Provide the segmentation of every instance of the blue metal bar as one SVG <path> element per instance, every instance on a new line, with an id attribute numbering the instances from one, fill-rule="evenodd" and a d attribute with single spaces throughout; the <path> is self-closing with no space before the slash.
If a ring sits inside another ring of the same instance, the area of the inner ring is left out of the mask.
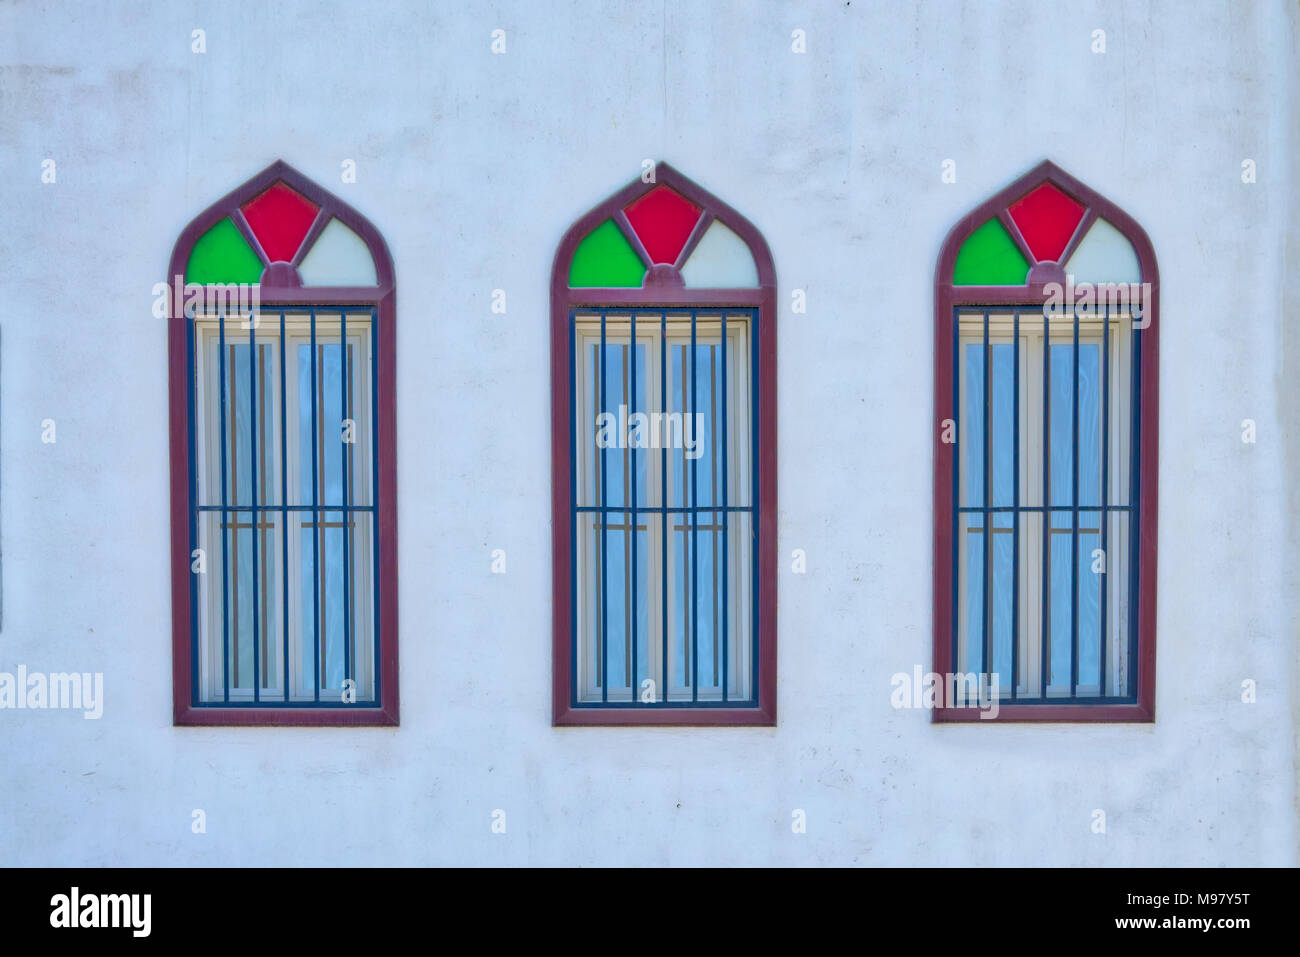
<path id="1" fill-rule="evenodd" d="M 951 639 L 950 662 L 955 671 L 959 659 L 960 624 L 959 601 L 959 557 L 964 547 L 962 539 L 959 519 L 960 505 L 960 464 L 963 447 L 959 442 L 952 450 L 953 463 L 952 472 L 952 500 L 955 506 L 952 518 L 951 595 Z M 959 430 L 961 418 L 961 400 L 960 387 L 962 363 L 960 335 L 960 311 L 954 307 L 952 315 L 953 336 L 952 341 L 953 368 L 952 385 L 952 413 L 955 429 Z"/>
<path id="2" fill-rule="evenodd" d="M 1131 401 L 1130 456 L 1131 457 L 1129 503 L 1132 509 L 1129 521 L 1130 575 L 1129 607 L 1130 611 L 1128 697 L 1136 699 L 1138 685 L 1138 639 L 1140 619 L 1138 614 L 1140 577 L 1139 565 L 1141 529 L 1140 500 L 1141 396 L 1141 362 L 1142 332 L 1135 328 L 1131 333 L 1132 343 L 1130 363 L 1132 396 Z"/>
<path id="3" fill-rule="evenodd" d="M 286 356 L 286 330 L 285 311 L 280 311 L 280 393 L 281 415 L 281 459 L 280 463 L 281 483 L 282 596 L 283 630 L 282 635 L 283 669 L 281 678 L 283 686 L 283 697 L 285 702 L 289 702 L 290 690 L 289 657 L 289 603 L 288 586 L 289 574 L 288 551 L 289 523 L 287 477 L 287 422 L 286 381 L 287 377 Z"/>
<path id="4" fill-rule="evenodd" d="M 189 519 L 190 562 L 192 567 L 194 549 L 201 547 L 197 503 L 197 482 L 195 441 L 196 429 L 196 405 L 197 377 L 195 351 L 195 339 L 196 333 L 194 317 L 182 310 L 186 328 L 187 368 L 187 443 Z M 199 597 L 198 576 L 192 572 L 190 576 L 190 592 L 191 703 L 196 704 L 200 701 L 199 680 L 199 660 L 201 651 L 199 641 Z M 207 574 L 206 562 L 203 574 Z"/>
<path id="5" fill-rule="evenodd" d="M 313 589 L 313 644 L 314 700 L 319 702 L 321 685 L 320 590 L 319 504 L 318 485 L 318 429 L 317 400 L 318 396 L 316 314 L 314 307 L 310 311 L 310 340 L 311 396 L 310 400 L 312 424 L 311 446 L 312 450 L 312 487 Z"/>
<path id="6" fill-rule="evenodd" d="M 663 683 L 659 698 L 660 704 L 667 705 L 670 687 L 669 680 L 668 601 L 668 572 L 667 555 L 671 542 L 668 516 L 667 467 L 667 450 L 665 442 L 661 446 L 661 488 L 660 509 L 662 517 L 662 537 L 661 558 L 662 564 L 661 587 L 661 614 L 662 636 L 661 667 Z M 661 386 L 660 409 L 667 414 L 668 409 L 666 384 L 668 372 L 666 360 L 666 312 L 660 312 L 660 380 Z"/>
<path id="7" fill-rule="evenodd" d="M 259 529 L 256 515 L 259 468 L 257 453 L 257 426 L 258 414 L 256 366 L 257 350 L 255 334 L 257 317 L 250 313 L 249 322 L 249 371 L 250 379 L 248 397 L 249 409 L 251 458 L 250 463 L 250 499 L 255 511 L 250 515 L 251 569 L 253 594 L 252 607 L 253 635 L 253 693 L 255 702 L 260 702 L 261 669 L 260 646 L 260 612 L 258 562 Z"/>
<path id="8" fill-rule="evenodd" d="M 983 399 L 983 478 L 982 501 L 984 508 L 982 519 L 983 533 L 983 544 L 981 673 L 991 674 L 992 634 L 992 608 L 990 583 L 991 575 L 992 515 L 987 511 L 992 501 L 992 450 L 993 444 L 992 421 L 992 353 L 989 340 L 989 309 L 983 311 L 983 362 L 984 366 Z"/>
<path id="9" fill-rule="evenodd" d="M 1072 476 L 1071 497 L 1073 505 L 1071 543 L 1071 636 L 1070 695 L 1072 699 L 1076 697 L 1078 672 L 1078 540 L 1079 420 L 1078 397 L 1079 363 L 1079 315 L 1076 308 L 1073 315 L 1072 380 Z"/>
<path id="10" fill-rule="evenodd" d="M 218 346 L 220 435 L 221 447 L 222 555 L 223 681 L 225 703 L 230 701 L 229 668 L 229 533 L 227 467 L 226 404 L 225 338 L 224 331 L 224 310 L 218 312 L 219 338 Z"/>
<path id="11" fill-rule="evenodd" d="M 1103 331 L 1102 381 L 1102 431 L 1100 503 L 1102 507 L 1100 515 L 1100 545 L 1103 563 L 1100 584 L 1099 682 L 1098 691 L 1099 696 L 1105 696 L 1107 681 L 1108 607 L 1110 558 L 1108 548 L 1108 536 L 1109 516 L 1105 507 L 1109 504 L 1109 444 L 1110 336 L 1109 305 L 1107 301 L 1104 314 Z"/>
<path id="12" fill-rule="evenodd" d="M 381 642 L 380 633 L 382 593 L 379 586 L 380 578 L 380 523 L 379 519 L 380 489 L 379 470 L 380 466 L 378 432 L 379 423 L 378 372 L 377 368 L 380 334 L 377 309 L 372 308 L 370 315 L 371 353 L 371 419 L 372 453 L 371 464 L 372 486 L 372 508 L 375 513 L 371 520 L 373 545 L 373 569 L 372 573 L 374 617 L 372 644 L 373 663 L 372 678 L 372 698 L 376 701 L 382 700 Z M 389 442 L 393 442 L 393 436 L 388 436 Z"/>
<path id="13" fill-rule="evenodd" d="M 690 600 L 691 616 L 691 669 L 692 703 L 698 700 L 698 515 L 692 512 L 691 531 L 691 595 Z M 697 312 L 693 309 L 691 315 L 690 396 L 690 421 L 694 423 L 697 406 Z M 698 457 L 691 460 L 690 467 L 691 505 L 698 508 L 697 474 L 698 470 Z M 698 444 L 699 438 L 693 425 L 692 437 Z M 683 445 L 687 419 L 683 420 Z"/>
<path id="14" fill-rule="evenodd" d="M 638 574 L 638 562 L 639 540 L 637 532 L 638 506 L 636 477 L 637 473 L 637 448 L 629 442 L 631 516 L 630 522 L 625 519 L 630 528 L 624 533 L 631 538 L 631 605 L 630 624 L 631 634 L 630 691 L 633 701 L 638 701 L 637 686 L 638 649 L 637 642 L 638 604 L 640 585 Z M 629 422 L 635 414 L 637 405 L 636 377 L 637 355 L 636 324 L 636 309 L 630 310 L 630 328 L 628 349 L 630 372 Z"/>
<path id="15" fill-rule="evenodd" d="M 232 509 L 243 511 L 272 512 L 311 512 L 313 507 L 309 505 L 299 505 L 283 506 L 261 503 L 255 509 L 248 507 L 231 506 Z M 336 511 L 363 512 L 374 512 L 376 508 L 372 505 L 352 504 L 351 505 L 321 506 L 323 510 Z M 199 512 L 220 511 L 221 505 L 199 505 L 194 508 Z M 1069 506 L 1062 506 L 1061 510 L 1068 510 Z M 585 510 L 595 510 L 593 507 Z"/>
<path id="16" fill-rule="evenodd" d="M 577 488 L 578 477 L 576 459 L 577 440 L 576 425 L 576 370 L 579 358 L 575 350 L 576 324 L 576 310 L 569 309 L 569 425 L 570 441 L 569 445 L 570 463 L 569 473 L 571 517 L 570 556 L 571 583 L 570 594 L 570 705 L 574 707 L 577 703 L 578 674 L 577 663 L 578 654 L 577 641 L 577 605 L 578 583 L 577 549 L 578 525 Z"/>
<path id="17" fill-rule="evenodd" d="M 344 670 L 345 681 L 353 678 L 351 635 L 350 593 L 352 585 L 352 570 L 350 556 L 351 527 L 346 509 L 342 516 L 342 526 L 340 530 L 343 541 L 343 604 Z M 342 418 L 346 421 L 350 419 L 350 405 L 349 400 L 350 374 L 348 356 L 346 309 L 340 309 L 340 354 L 341 404 Z M 352 426 L 349 435 L 350 441 L 341 444 L 340 453 L 342 477 L 342 495 L 344 506 L 351 505 L 349 461 L 355 436 L 355 423 L 348 423 Z"/>
<path id="18" fill-rule="evenodd" d="M 751 654 L 751 696 L 756 702 L 759 698 L 759 637 L 761 630 L 759 593 L 760 579 L 759 571 L 761 550 L 760 544 L 761 528 L 759 507 L 760 499 L 760 485 L 761 457 L 759 421 L 760 417 L 759 366 L 759 342 L 762 335 L 775 335 L 775 328 L 758 329 L 759 310 L 755 308 L 750 310 L 750 327 L 753 332 L 750 338 L 751 387 L 752 475 L 751 506 L 752 510 L 751 593 L 752 615 Z"/>
<path id="19" fill-rule="evenodd" d="M 607 635 L 608 600 L 607 581 L 607 517 L 604 511 L 607 503 L 606 492 L 606 448 L 601 447 L 598 454 L 599 460 L 600 481 L 599 494 L 601 511 L 600 518 L 601 529 L 600 540 L 600 680 L 602 704 L 608 701 L 608 658 Z M 599 378 L 599 412 L 606 412 L 606 331 L 607 313 L 602 309 L 600 316 L 601 329 L 600 353 L 597 371 Z"/>
<path id="20" fill-rule="evenodd" d="M 1011 701 L 1016 701 L 1019 669 L 1019 548 L 1020 526 L 1020 437 L 1019 424 L 1020 396 L 1019 361 L 1020 353 L 1019 326 L 1020 310 L 1016 309 L 1013 314 L 1013 352 L 1012 356 L 1013 372 L 1013 495 L 1012 518 L 1013 523 L 1011 629 L 1010 694 Z"/>
<path id="21" fill-rule="evenodd" d="M 728 635 L 729 581 L 730 573 L 728 543 L 729 532 L 728 523 L 728 476 L 731 459 L 727 443 L 727 315 L 725 309 L 720 314 L 720 327 L 721 440 L 719 449 L 714 458 L 714 470 L 721 469 L 722 491 L 721 515 L 722 535 L 722 621 L 721 638 L 715 637 L 715 642 L 720 640 L 722 648 L 722 701 L 728 701 Z"/>
<path id="22" fill-rule="evenodd" d="M 1071 505 L 1059 505 L 1046 507 L 1040 506 L 1021 505 L 1018 510 L 1023 513 L 1038 513 L 1043 512 L 1068 513 L 1076 511 L 1097 511 L 1097 507 L 1080 505 L 1077 509 Z M 986 509 L 982 506 L 962 506 L 956 510 L 961 513 L 983 513 Z M 1132 506 L 1111 504 L 1105 507 L 1109 512 L 1126 512 L 1132 510 Z M 986 510 L 996 513 L 1010 513 L 1017 510 L 1010 506 L 993 506 Z"/>
<path id="23" fill-rule="evenodd" d="M 1050 483 L 1051 469 L 1050 415 L 1051 403 L 1051 361 L 1050 316 L 1046 309 L 1044 313 L 1043 358 L 1043 460 L 1042 503 L 1044 508 L 1042 527 L 1042 578 L 1040 590 L 1042 597 L 1040 648 L 1040 686 L 1039 697 L 1046 699 L 1048 695 L 1048 664 L 1050 652 L 1051 621 L 1050 530 L 1052 520 Z"/>

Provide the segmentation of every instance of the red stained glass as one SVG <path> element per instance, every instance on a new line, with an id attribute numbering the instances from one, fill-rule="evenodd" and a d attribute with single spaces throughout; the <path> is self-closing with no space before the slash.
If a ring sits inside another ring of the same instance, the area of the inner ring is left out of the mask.
<path id="1" fill-rule="evenodd" d="M 1083 216 L 1084 207 L 1066 195 L 1050 183 L 1044 183 L 1010 206 L 1009 211 L 1036 260 L 1041 261 L 1058 261 Z"/>
<path id="2" fill-rule="evenodd" d="M 270 262 L 291 262 L 317 215 L 318 207 L 280 181 L 241 207 L 243 214 Z"/>
<path id="3" fill-rule="evenodd" d="M 674 264 L 700 218 L 701 209 L 667 186 L 660 185 L 626 207 L 625 212 L 634 230 L 650 257 L 652 263 Z"/>

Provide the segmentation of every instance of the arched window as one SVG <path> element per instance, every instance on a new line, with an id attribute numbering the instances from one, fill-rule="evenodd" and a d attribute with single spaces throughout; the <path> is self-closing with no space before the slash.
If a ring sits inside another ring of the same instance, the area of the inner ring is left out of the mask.
<path id="1" fill-rule="evenodd" d="M 394 439 L 394 273 L 385 242 L 365 217 L 279 161 L 204 211 L 184 230 L 174 248 L 168 280 L 174 715 L 175 724 L 393 725 L 398 723 Z"/>
<path id="2" fill-rule="evenodd" d="M 765 240 L 746 219 L 673 169 L 660 163 L 651 182 L 636 181 L 582 217 L 566 233 L 555 258 L 552 282 L 553 699 L 555 724 L 775 724 L 776 375 L 775 272 Z"/>
<path id="3" fill-rule="evenodd" d="M 1155 256 L 1146 234 L 1128 214 L 1046 161 L 971 213 L 952 230 L 943 247 L 935 279 L 936 377 L 934 659 L 947 694 L 938 701 L 936 720 L 1151 721 L 1154 714 L 1157 451 L 1158 280 Z"/>

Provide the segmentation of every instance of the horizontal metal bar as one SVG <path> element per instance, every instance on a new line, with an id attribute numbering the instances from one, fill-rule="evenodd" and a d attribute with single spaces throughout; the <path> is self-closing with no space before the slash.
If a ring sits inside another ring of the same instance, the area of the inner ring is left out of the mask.
<path id="1" fill-rule="evenodd" d="M 354 703 L 335 702 L 324 700 L 318 702 L 313 700 L 297 701 L 264 700 L 257 702 L 250 700 L 246 702 L 239 701 L 195 702 L 192 706 L 196 708 L 214 709 L 272 709 L 276 710 L 302 708 L 315 710 L 325 708 L 349 709 L 353 710 L 366 707 L 379 707 L 380 703 L 377 699 L 359 700 Z"/>
<path id="2" fill-rule="evenodd" d="M 643 703 L 639 701 L 623 702 L 578 702 L 572 707 L 587 710 L 605 710 L 617 708 L 628 710 L 648 710 L 646 711 L 707 708 L 757 707 L 756 699 L 752 698 L 739 698 L 730 697 L 726 700 L 671 700 L 663 698 L 653 703 Z"/>
<path id="3" fill-rule="evenodd" d="M 224 506 L 224 511 L 236 511 L 247 512 L 251 511 L 262 512 L 303 511 L 310 512 L 314 510 L 332 511 L 372 512 L 378 510 L 376 505 L 339 505 L 335 506 L 324 504 L 315 507 L 310 505 L 289 506 L 273 505 L 264 505 L 250 506 L 234 504 Z M 197 505 L 194 510 L 202 512 L 211 511 L 223 511 L 223 506 Z"/>
<path id="4" fill-rule="evenodd" d="M 757 513 L 758 509 L 752 506 L 715 506 L 702 505 L 698 506 L 665 507 L 661 506 L 636 506 L 635 510 L 639 513 L 644 512 L 661 513 L 666 512 L 671 513 L 728 512 L 748 512 Z M 574 510 L 584 513 L 598 513 L 603 511 L 608 514 L 614 514 L 632 511 L 632 506 L 611 506 L 576 506 Z"/>
<path id="5" fill-rule="evenodd" d="M 1001 513 L 1008 514 L 1014 512 L 1041 512 L 1046 511 L 1067 513 L 1080 512 L 1114 512 L 1133 511 L 1136 506 L 1126 505 L 1077 505 L 1049 506 L 1045 508 L 1041 506 L 1025 506 L 967 506 L 959 507 L 957 511 L 961 513 Z"/>

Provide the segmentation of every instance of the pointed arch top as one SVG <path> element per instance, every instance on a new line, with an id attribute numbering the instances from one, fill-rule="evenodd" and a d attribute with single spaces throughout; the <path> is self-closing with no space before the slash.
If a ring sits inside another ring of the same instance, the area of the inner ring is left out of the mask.
<path id="1" fill-rule="evenodd" d="M 320 299 L 326 289 L 330 298 L 379 300 L 392 290 L 395 276 L 391 256 L 381 234 L 365 216 L 282 160 L 277 161 L 207 208 L 188 224 L 176 242 L 171 259 L 170 277 L 182 277 L 185 284 L 233 284 L 260 285 L 262 299 Z"/>
<path id="2" fill-rule="evenodd" d="M 1006 298 L 1009 288 L 1036 293 L 1049 283 L 1065 284 L 1072 275 L 1074 283 L 1146 283 L 1153 290 L 1158 282 L 1158 271 L 1151 241 L 1136 219 L 1050 161 L 1045 161 L 968 213 L 951 229 L 942 247 L 935 274 L 936 288 L 951 290 L 958 299 L 974 301 Z"/>
<path id="3" fill-rule="evenodd" d="M 769 247 L 755 226 L 739 212 L 666 163 L 658 163 L 651 182 L 640 177 L 580 217 L 563 236 L 553 264 L 553 291 L 569 301 L 659 301 L 682 299 L 703 302 L 757 298 L 762 289 L 775 289 L 775 271 Z"/>

